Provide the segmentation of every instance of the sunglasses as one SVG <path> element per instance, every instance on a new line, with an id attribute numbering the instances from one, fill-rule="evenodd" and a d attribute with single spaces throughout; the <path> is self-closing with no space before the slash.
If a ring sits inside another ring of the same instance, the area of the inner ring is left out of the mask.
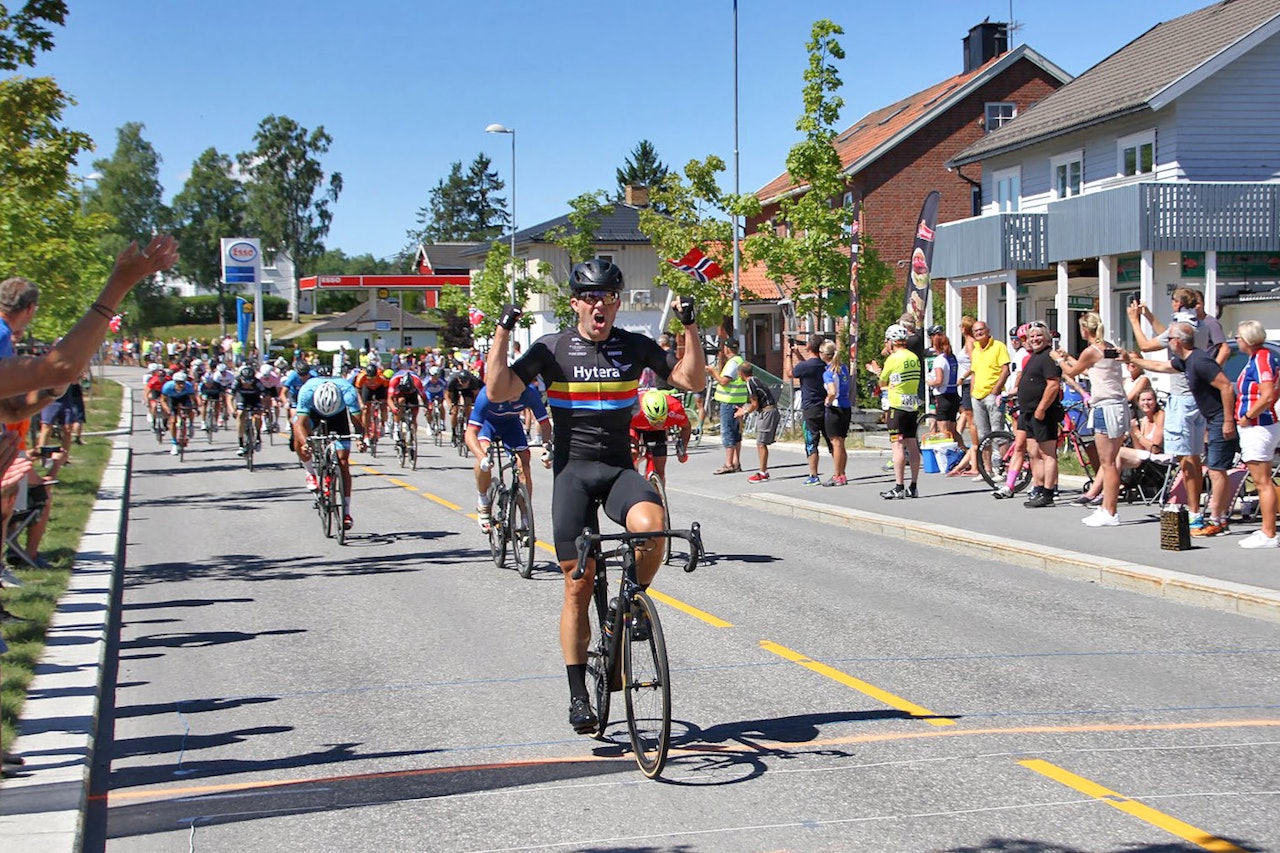
<path id="1" fill-rule="evenodd" d="M 1034 321 L 1027 324 L 1028 329 L 1040 329 L 1047 330 L 1048 328 L 1047 324 L 1043 322 L 1039 321 Z"/>
<path id="2" fill-rule="evenodd" d="M 616 303 L 620 300 L 620 292 L 612 290 L 592 290 L 576 292 L 575 298 L 587 302 L 599 302 L 605 305 L 612 305 Z"/>

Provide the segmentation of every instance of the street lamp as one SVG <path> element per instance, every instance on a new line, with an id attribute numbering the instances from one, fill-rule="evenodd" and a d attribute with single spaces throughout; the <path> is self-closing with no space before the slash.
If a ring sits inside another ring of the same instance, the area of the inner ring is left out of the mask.
<path id="1" fill-rule="evenodd" d="M 85 195 L 86 189 L 86 184 L 91 181 L 96 182 L 103 177 L 102 173 L 96 171 L 86 176 L 72 174 L 71 178 L 79 183 L 79 195 L 81 214 L 84 215 L 86 211 L 86 199 Z"/>
<path id="2" fill-rule="evenodd" d="M 508 134 L 511 136 L 512 160 L 511 185 L 511 213 L 510 217 L 512 278 L 511 283 L 511 300 L 514 305 L 516 301 L 516 221 L 515 217 L 516 205 L 516 143 L 515 130 L 498 123 L 491 123 L 484 129 L 488 133 Z"/>

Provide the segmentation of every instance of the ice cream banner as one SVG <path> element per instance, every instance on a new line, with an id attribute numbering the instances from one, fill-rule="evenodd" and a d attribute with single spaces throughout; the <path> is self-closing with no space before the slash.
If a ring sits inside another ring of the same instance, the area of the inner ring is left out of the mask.
<path id="1" fill-rule="evenodd" d="M 904 312 L 909 312 L 915 317 L 917 326 L 921 331 L 925 328 L 924 319 L 931 282 L 930 270 L 932 261 L 940 195 L 939 191 L 932 191 L 925 198 L 918 221 L 910 262 L 910 269 L 907 281 L 904 305 Z"/>

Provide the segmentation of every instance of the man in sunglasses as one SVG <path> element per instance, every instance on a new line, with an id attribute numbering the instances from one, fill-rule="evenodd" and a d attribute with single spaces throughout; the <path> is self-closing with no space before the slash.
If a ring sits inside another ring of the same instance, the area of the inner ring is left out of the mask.
<path id="1" fill-rule="evenodd" d="M 692 298 L 673 299 L 672 307 L 684 328 L 684 357 L 678 360 L 649 337 L 615 327 L 623 281 L 622 273 L 612 262 L 599 258 L 575 265 L 570 276 L 571 304 L 577 318 L 574 326 L 536 340 L 521 358 L 507 366 L 510 331 L 518 323 L 521 311 L 517 306 L 507 306 L 500 315 L 487 362 L 488 395 L 493 401 L 514 401 L 537 374 L 545 379 L 553 426 L 553 470 L 552 513 L 555 550 L 566 579 L 559 634 L 570 690 L 569 722 L 578 733 L 590 733 L 597 724 L 585 681 L 589 627 L 587 611 L 592 595 L 594 566 L 587 566 L 580 580 L 571 579 L 577 559 L 574 539 L 587 527 L 598 531 L 597 506 L 602 506 L 609 519 L 635 533 L 664 530 L 665 521 L 659 495 L 632 466 L 629 424 L 638 399 L 639 377 L 647 368 L 677 388 L 693 391 L 705 388 L 706 367 Z M 664 549 L 655 547 L 639 554 L 637 577 L 646 588 L 658 570 Z"/>

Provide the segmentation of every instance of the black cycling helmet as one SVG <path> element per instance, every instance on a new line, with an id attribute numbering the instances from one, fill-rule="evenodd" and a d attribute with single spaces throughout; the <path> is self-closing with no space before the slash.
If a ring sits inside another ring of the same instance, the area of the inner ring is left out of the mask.
<path id="1" fill-rule="evenodd" d="M 295 371 L 300 374 L 305 374 L 310 372 L 311 366 L 309 362 L 304 359 L 299 359 L 295 362 L 294 367 Z"/>
<path id="2" fill-rule="evenodd" d="M 239 379 L 246 381 L 250 381 L 256 378 L 256 372 L 253 367 L 249 365 L 244 365 L 239 372 Z"/>
<path id="3" fill-rule="evenodd" d="M 594 290 L 608 290 L 619 291 L 623 289 L 623 276 L 619 268 L 613 262 L 600 258 L 595 258 L 575 265 L 570 276 L 570 287 L 575 292 Z"/>
<path id="4" fill-rule="evenodd" d="M 376 375 L 378 371 L 377 365 L 371 363 L 365 366 L 364 370 L 367 375 L 372 376 Z"/>

